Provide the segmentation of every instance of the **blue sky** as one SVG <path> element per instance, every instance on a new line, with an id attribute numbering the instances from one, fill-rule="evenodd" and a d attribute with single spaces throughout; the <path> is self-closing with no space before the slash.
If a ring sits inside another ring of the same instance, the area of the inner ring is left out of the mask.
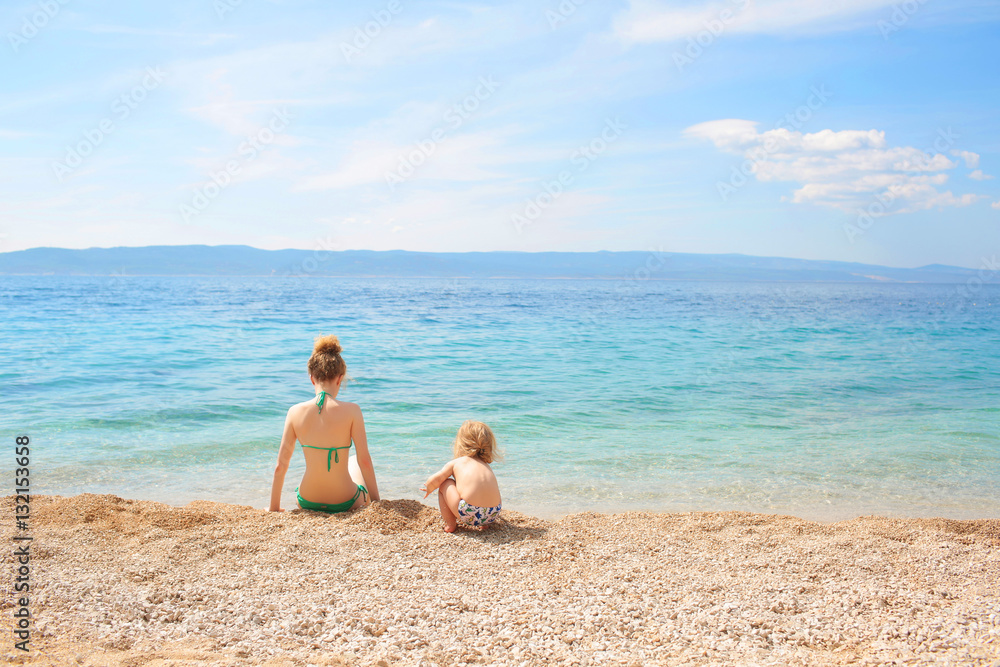
<path id="1" fill-rule="evenodd" d="M 975 267 L 1000 252 L 1000 89 L 996 66 L 1000 52 L 1000 2 L 724 0 L 714 3 L 576 0 L 519 2 L 421 2 L 402 0 L 349 3 L 249 0 L 209 0 L 145 3 L 38 0 L 0 5 L 0 249 L 203 243 L 279 248 L 465 250 L 656 250 L 834 259 L 904 266 L 944 263 Z"/>

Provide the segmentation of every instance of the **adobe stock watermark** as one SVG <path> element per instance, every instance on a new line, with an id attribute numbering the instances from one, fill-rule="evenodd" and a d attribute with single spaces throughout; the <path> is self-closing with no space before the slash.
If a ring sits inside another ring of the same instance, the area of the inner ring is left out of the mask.
<path id="1" fill-rule="evenodd" d="M 247 136 L 237 149 L 237 155 L 226 161 L 222 169 L 209 174 L 209 180 L 195 190 L 190 203 L 181 203 L 178 209 L 183 220 L 186 224 L 207 209 L 210 203 L 214 200 L 232 183 L 235 176 L 239 175 L 245 166 L 255 160 L 264 149 L 274 141 L 277 135 L 286 130 L 292 116 L 286 108 L 272 111 L 272 116 L 266 125 L 253 134 Z"/>
<path id="2" fill-rule="evenodd" d="M 713 378 L 723 374 L 729 374 L 737 365 L 741 363 L 746 354 L 747 346 L 727 346 L 724 353 L 714 354 L 707 358 L 708 363 L 700 365 L 700 369 L 696 376 L 695 381 L 700 384 L 710 384 Z M 734 329 L 734 333 L 738 333 L 747 343 L 754 341 L 758 336 L 770 334 L 770 316 L 757 312 L 747 317 L 740 318 L 740 326 L 738 330 Z M 780 288 L 779 295 L 782 299 L 782 307 L 797 308 L 800 304 L 800 298 L 794 294 L 792 285 L 787 284 Z"/>
<path id="3" fill-rule="evenodd" d="M 146 100 L 150 92 L 159 87 L 167 74 L 158 66 L 146 68 L 145 75 L 140 83 L 127 92 L 114 99 L 110 107 L 111 115 L 102 119 L 93 127 L 85 131 L 82 139 L 75 144 L 66 147 L 66 152 L 62 161 L 55 160 L 52 164 L 53 172 L 59 182 L 63 182 L 66 177 L 73 173 L 119 126 L 123 122 Z"/>
<path id="4" fill-rule="evenodd" d="M 517 233 L 521 234 L 525 227 L 537 221 L 544 211 L 551 207 L 555 202 L 575 180 L 574 171 L 564 168 L 554 179 L 542 182 L 542 191 L 527 200 L 521 212 L 512 214 L 511 219 Z M 608 150 L 609 146 L 617 140 L 628 127 L 618 117 L 614 119 L 607 119 L 601 132 L 588 143 L 576 149 L 570 156 L 570 163 L 576 167 L 576 173 L 584 173 L 594 161 Z"/>
<path id="5" fill-rule="evenodd" d="M 770 156 L 782 148 L 775 136 L 767 136 L 763 143 L 747 152 L 745 160 L 739 165 L 732 168 L 729 181 L 716 181 L 716 189 L 722 201 L 726 202 L 730 196 L 749 182 L 750 177 L 757 172 L 761 164 L 767 161 Z M 782 129 L 799 131 L 833 95 L 824 84 L 810 87 L 810 93 L 804 103 L 777 121 L 772 130 Z"/>
<path id="6" fill-rule="evenodd" d="M 14 53 L 18 53 L 21 47 L 25 45 L 42 31 L 60 12 L 63 6 L 67 5 L 70 0 L 40 0 L 37 4 L 37 9 L 23 17 L 20 29 L 16 32 L 7 32 L 8 41 Z"/>
<path id="7" fill-rule="evenodd" d="M 943 321 L 936 319 L 930 320 L 930 327 L 934 334 L 939 334 L 944 324 L 948 323 L 967 308 L 970 303 L 974 306 L 978 303 L 973 300 L 986 285 L 993 283 L 1000 272 L 1000 261 L 995 253 L 990 259 L 983 255 L 980 260 L 980 265 L 975 275 L 968 278 L 964 283 L 957 286 L 954 293 L 955 298 L 949 302 L 950 309 Z M 913 355 L 932 348 L 933 343 L 927 330 L 918 333 L 914 336 L 914 340 L 909 341 L 900 348 L 900 352 L 905 355 Z"/>
<path id="8" fill-rule="evenodd" d="M 959 285 L 956 289 L 957 296 L 962 300 L 957 308 L 962 308 L 966 302 L 974 298 L 979 291 L 988 283 L 992 283 L 1000 271 L 1000 264 L 995 253 L 991 258 L 981 257 L 980 265 L 975 276 L 968 278 L 964 285 Z"/>
<path id="9" fill-rule="evenodd" d="M 399 0 L 390 0 L 383 9 L 372 12 L 372 20 L 367 22 L 362 26 L 355 27 L 353 39 L 349 42 L 340 42 L 340 49 L 345 58 L 346 62 L 350 63 L 354 57 L 361 55 L 376 38 L 391 24 L 395 17 L 402 12 L 403 6 Z"/>
<path id="10" fill-rule="evenodd" d="M 219 20 L 224 20 L 227 14 L 231 13 L 243 4 L 244 0 L 214 0 L 213 7 Z"/>
<path id="11" fill-rule="evenodd" d="M 38 347 L 34 348 L 33 355 L 22 358 L 24 365 L 25 371 L 17 376 L 12 383 L 16 385 L 29 385 L 42 381 L 41 376 L 51 371 L 52 375 L 56 376 L 59 372 L 59 366 L 55 360 L 66 357 L 75 339 L 66 333 L 53 334 L 47 335 Z"/>
<path id="12" fill-rule="evenodd" d="M 638 264 L 628 273 L 615 279 L 613 290 L 615 303 L 636 297 L 641 291 L 641 284 L 655 279 L 656 274 L 663 271 L 667 266 L 669 261 L 668 252 L 661 246 L 657 248 L 649 247 L 644 261 Z M 606 308 L 592 308 L 587 310 L 585 315 L 579 321 L 580 325 L 592 327 L 602 327 L 606 322 L 609 315 Z M 578 342 L 586 339 L 584 332 L 579 328 L 574 328 L 575 335 L 573 339 Z"/>
<path id="13" fill-rule="evenodd" d="M 648 254 L 644 262 L 633 269 L 631 274 L 624 276 L 620 279 L 624 282 L 618 283 L 618 290 L 626 292 L 635 292 L 638 288 L 639 283 L 651 280 L 655 274 L 665 269 L 668 262 L 668 252 L 664 250 L 663 246 L 656 248 L 647 248 Z"/>
<path id="14" fill-rule="evenodd" d="M 323 265 L 332 258 L 331 253 L 343 250 L 343 247 L 334 239 L 333 235 L 328 235 L 324 238 L 316 238 L 311 255 L 307 256 L 293 266 L 285 275 L 292 277 L 304 277 L 313 275 L 318 273 Z"/>
<path id="15" fill-rule="evenodd" d="M 312 252 L 286 269 L 280 270 L 280 275 L 285 278 L 305 278 L 318 274 L 326 263 L 333 259 L 333 253 L 344 250 L 331 233 L 325 237 L 317 237 L 313 243 Z M 261 321 L 274 312 L 264 302 L 258 301 L 242 309 L 235 321 L 234 335 L 241 339 L 250 339 L 259 331 Z"/>
<path id="16" fill-rule="evenodd" d="M 434 128 L 426 138 L 415 143 L 413 149 L 398 156 L 398 163 L 395 170 L 385 172 L 384 177 L 390 191 L 395 191 L 396 187 L 414 175 L 419 168 L 424 165 L 437 149 L 438 144 L 447 136 L 448 132 L 459 128 L 493 95 L 500 85 L 491 77 L 479 77 L 478 84 L 474 91 L 459 102 L 449 107 L 442 117 L 442 122 L 447 124 Z"/>
<path id="17" fill-rule="evenodd" d="M 885 216 L 891 214 L 896 201 L 896 196 L 890 186 L 884 191 L 875 194 L 875 200 L 871 202 L 865 207 L 857 209 L 857 217 L 855 223 L 844 223 L 843 230 L 849 242 L 854 245 L 858 237 L 862 236 L 875 225 L 876 221 Z M 937 154 L 943 154 L 955 144 L 960 135 L 954 132 L 951 127 L 944 129 L 938 129 L 933 145 L 922 152 L 917 161 L 920 166 L 926 168 Z"/>
<path id="18" fill-rule="evenodd" d="M 898 31 L 911 19 L 928 0 L 905 0 L 904 2 L 893 5 L 889 20 L 881 19 L 877 22 L 877 26 L 881 34 L 884 41 L 888 41 L 890 35 Z"/>
<path id="19" fill-rule="evenodd" d="M 577 10 L 581 6 L 588 0 L 561 0 L 555 10 L 550 9 L 546 10 L 545 15 L 550 27 L 552 31 L 556 30 L 558 26 L 567 21 Z"/>
<path id="20" fill-rule="evenodd" d="M 713 18 L 703 21 L 704 28 L 693 35 L 688 36 L 686 47 L 681 51 L 673 51 L 673 61 L 679 72 L 683 73 L 685 68 L 691 65 L 703 55 L 706 49 L 710 48 L 732 23 L 736 21 L 740 14 L 752 5 L 752 0 L 731 0 L 736 9 L 728 8 L 723 9 Z"/>

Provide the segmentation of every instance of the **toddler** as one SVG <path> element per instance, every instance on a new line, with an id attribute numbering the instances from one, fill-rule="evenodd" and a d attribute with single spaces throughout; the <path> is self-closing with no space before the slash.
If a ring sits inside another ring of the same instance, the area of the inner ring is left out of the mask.
<path id="1" fill-rule="evenodd" d="M 454 458 L 439 471 L 430 477 L 421 488 L 427 498 L 434 489 L 438 491 L 439 506 L 446 532 L 454 532 L 459 524 L 468 527 L 482 527 L 493 523 L 499 516 L 501 509 L 501 498 L 497 480 L 489 464 L 499 458 L 494 434 L 485 423 L 469 420 L 460 427 L 454 445 Z"/>

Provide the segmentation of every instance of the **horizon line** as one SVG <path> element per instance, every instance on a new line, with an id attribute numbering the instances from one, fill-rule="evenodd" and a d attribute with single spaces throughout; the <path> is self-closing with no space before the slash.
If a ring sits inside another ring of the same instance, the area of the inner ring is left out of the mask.
<path id="1" fill-rule="evenodd" d="M 398 249 L 376 250 L 365 248 L 328 249 L 324 248 L 296 248 L 292 247 L 275 249 L 261 248 L 245 244 L 154 244 L 139 246 L 118 245 L 114 246 L 92 246 L 85 248 L 68 248 L 56 246 L 40 246 L 0 252 L 0 256 L 9 254 L 39 250 L 52 250 L 75 251 L 168 248 L 246 248 L 263 252 L 279 252 L 294 251 L 324 253 L 353 252 L 427 254 L 448 255 L 489 254 L 503 253 L 528 255 L 549 254 L 575 254 L 588 255 L 601 254 L 650 253 L 666 255 L 687 255 L 711 257 L 731 256 L 752 258 L 818 262 L 828 262 L 897 269 L 916 270 L 937 267 L 953 269 L 977 270 L 973 267 L 935 263 L 918 266 L 895 266 L 837 259 L 817 259 L 771 255 L 753 255 L 735 252 L 721 253 L 703 253 L 661 250 L 655 249 L 570 251 L 566 250 L 485 250 L 451 251 L 417 250 Z"/>

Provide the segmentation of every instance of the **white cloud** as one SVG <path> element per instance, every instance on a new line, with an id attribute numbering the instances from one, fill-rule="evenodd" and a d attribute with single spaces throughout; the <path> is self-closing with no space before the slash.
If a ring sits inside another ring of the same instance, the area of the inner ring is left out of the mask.
<path id="1" fill-rule="evenodd" d="M 350 144 L 338 152 L 343 154 L 336 169 L 306 177 L 292 188 L 296 191 L 340 189 L 375 184 L 389 192 L 390 174 L 396 188 L 410 187 L 410 182 L 433 181 L 456 183 L 486 181 L 504 175 L 506 167 L 514 164 L 561 157 L 561 153 L 554 154 L 542 148 L 524 149 L 511 141 L 525 130 L 517 125 L 475 132 L 463 132 L 464 127 L 452 128 L 442 122 L 439 110 L 434 128 L 442 133 L 436 142 L 428 132 L 404 142 L 398 129 L 423 125 L 423 123 L 402 123 L 413 113 L 401 112 L 393 117 L 378 120 L 368 127 L 357 130 Z M 378 137 L 388 135 L 400 138 L 393 141 Z"/>
<path id="2" fill-rule="evenodd" d="M 33 136 L 34 133 L 25 132 L 21 131 L 7 130 L 0 128 L 0 139 L 9 140 L 13 140 Z"/>
<path id="3" fill-rule="evenodd" d="M 977 168 L 979 165 L 979 160 L 980 156 L 976 153 L 967 151 L 957 150 L 950 151 L 952 155 L 959 157 L 964 160 L 966 167 L 973 169 Z"/>
<path id="4" fill-rule="evenodd" d="M 854 27 L 849 21 L 858 15 L 892 5 L 894 0 L 840 0 L 836 2 L 821 0 L 734 0 L 687 7 L 677 7 L 654 0 L 632 0 L 630 7 L 615 19 L 615 34 L 626 43 L 646 43 L 676 41 L 706 30 L 716 35 L 722 32 L 763 33 L 771 34 L 801 32 L 804 28 L 832 30 Z"/>
<path id="5" fill-rule="evenodd" d="M 404 149 L 398 145 L 381 141 L 366 141 L 356 141 L 348 150 L 336 170 L 307 177 L 292 189 L 299 191 L 305 191 L 350 188 L 355 186 L 384 181 L 384 172 L 394 167 L 394 160 Z"/>
<path id="6" fill-rule="evenodd" d="M 725 150 L 740 149 L 752 143 L 757 135 L 756 127 L 758 123 L 753 121 L 736 119 L 725 119 L 701 123 L 690 127 L 685 130 L 685 134 L 698 138 L 707 139 L 714 142 L 716 146 Z"/>
<path id="7" fill-rule="evenodd" d="M 969 174 L 969 178 L 979 181 L 990 180 L 994 178 L 992 175 L 984 174 L 983 170 L 977 169 Z"/>
<path id="8" fill-rule="evenodd" d="M 759 144 L 766 144 L 774 147 L 770 152 L 783 152 L 789 150 L 806 150 L 824 152 L 840 151 L 865 147 L 880 148 L 885 146 L 885 133 L 874 130 L 866 131 L 846 131 L 836 132 L 825 130 L 811 134 L 804 134 L 784 129 L 776 129 L 758 133 L 756 129 L 757 123 L 753 121 L 734 119 L 705 122 L 688 128 L 684 132 L 691 136 L 708 139 L 724 150 L 736 151 L 746 149 Z"/>
<path id="9" fill-rule="evenodd" d="M 200 45 L 209 46 L 221 41 L 232 39 L 236 36 L 229 33 L 192 33 L 139 28 L 128 26 L 99 24 L 81 28 L 81 30 L 97 34 L 126 34 L 140 36 L 146 36 L 180 38 L 191 38 L 197 41 Z"/>
<path id="10" fill-rule="evenodd" d="M 997 209 L 1000 210 L 1000 200 L 999 200 L 992 203 L 991 206 L 993 209 Z"/>
<path id="11" fill-rule="evenodd" d="M 226 67 L 221 67 L 205 74 L 203 78 L 204 92 L 197 106 L 188 106 L 186 111 L 233 136 L 240 137 L 255 135 L 271 121 L 275 114 L 291 114 L 294 124 L 294 114 L 288 110 L 290 106 L 299 107 L 302 101 L 293 97 L 269 96 L 261 96 L 239 99 L 234 85 L 226 82 L 231 73 Z M 291 146 L 298 145 L 299 141 L 284 131 L 276 136 L 275 142 L 281 145 Z"/>
<path id="12" fill-rule="evenodd" d="M 975 203 L 982 195 L 954 193 L 937 189 L 947 184 L 949 175 L 945 172 L 959 165 L 941 153 L 930 154 L 913 147 L 888 145 L 884 130 L 825 130 L 808 134 L 781 128 L 758 133 L 755 122 L 737 119 L 728 119 L 697 124 L 684 130 L 687 136 L 710 141 L 720 149 L 746 158 L 734 170 L 734 175 L 755 176 L 761 182 L 796 182 L 801 185 L 787 199 L 796 203 L 810 203 L 850 211 L 877 197 L 893 202 L 892 212 L 904 212 L 934 208 L 964 206 Z M 742 180 L 734 177 L 728 183 L 719 181 L 720 195 Z M 967 160 L 969 152 L 953 152 Z"/>

